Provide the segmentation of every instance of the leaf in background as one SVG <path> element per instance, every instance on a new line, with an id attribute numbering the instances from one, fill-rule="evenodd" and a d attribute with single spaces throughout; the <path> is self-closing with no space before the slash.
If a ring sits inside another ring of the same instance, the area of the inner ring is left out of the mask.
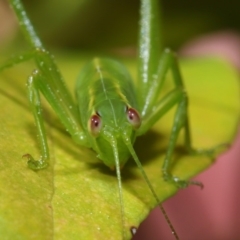
<path id="1" fill-rule="evenodd" d="M 44 100 L 44 110 L 51 155 L 51 166 L 45 170 L 35 172 L 27 168 L 26 159 L 20 158 L 23 154 L 30 153 L 34 156 L 38 156 L 37 136 L 33 118 L 28 106 L 26 95 L 25 82 L 33 68 L 23 64 L 0 73 L 0 88 L 1 129 L 0 160 L 0 235 L 2 239 L 53 239 L 53 234 L 55 239 L 122 239 L 122 228 L 116 176 L 96 158 L 95 153 L 89 149 L 76 145 L 65 131 L 53 112 Z M 181 68 L 187 90 L 189 94 L 190 120 L 194 147 L 209 148 L 222 143 L 230 143 L 235 133 L 239 115 L 239 91 L 236 73 L 228 64 L 215 59 L 182 60 Z M 176 187 L 163 181 L 161 171 L 162 162 L 166 149 L 173 119 L 172 115 L 175 111 L 171 111 L 165 116 L 144 136 L 137 139 L 135 148 L 153 186 L 162 201 L 177 192 Z M 133 161 L 131 158 L 122 171 L 126 231 L 130 240 L 130 227 L 139 225 L 156 203 Z M 180 151 L 176 151 L 172 172 L 182 178 L 190 178 L 211 165 L 212 161 L 208 157 L 183 155 Z M 59 63 L 61 69 L 72 92 L 77 74 L 80 68 L 79 60 L 75 57 L 64 56 Z M 136 71 L 134 62 L 127 60 L 127 64 L 132 72 Z M 179 146 L 182 142 L 180 137 Z"/>

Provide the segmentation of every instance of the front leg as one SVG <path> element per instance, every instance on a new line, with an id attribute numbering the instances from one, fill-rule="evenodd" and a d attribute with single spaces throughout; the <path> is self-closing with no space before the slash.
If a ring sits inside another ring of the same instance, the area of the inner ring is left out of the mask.
<path id="1" fill-rule="evenodd" d="M 34 115 L 35 123 L 37 128 L 39 145 L 40 147 L 41 156 L 38 160 L 34 160 L 34 158 L 29 154 L 25 154 L 22 156 L 28 158 L 28 167 L 34 170 L 39 170 L 44 168 L 48 166 L 49 162 L 49 151 L 48 146 L 45 129 L 43 120 L 41 104 L 39 92 L 37 85 L 36 87 L 36 82 L 40 76 L 38 70 L 35 70 L 29 78 L 27 82 L 28 97 L 33 115 Z"/>
<path id="2" fill-rule="evenodd" d="M 49 81 L 51 75 L 46 75 L 49 77 L 44 77 L 39 70 L 35 70 L 29 78 L 27 83 L 28 97 L 33 115 L 34 115 L 35 122 L 37 129 L 40 151 L 41 155 L 39 159 L 35 160 L 30 154 L 26 154 L 22 155 L 28 159 L 28 167 L 34 170 L 39 170 L 44 168 L 48 166 L 50 157 L 49 152 L 47 140 L 42 112 L 41 102 L 39 92 L 42 92 L 56 113 L 59 117 L 65 128 L 69 130 L 69 134 L 71 135 L 73 140 L 77 143 L 84 146 L 89 146 L 84 133 L 80 128 L 77 119 L 75 119 L 73 114 L 65 105 L 69 106 L 68 102 L 61 101 L 66 94 L 59 86 L 60 90 L 56 91 L 56 88 L 50 87 L 51 85 Z"/>
<path id="3" fill-rule="evenodd" d="M 189 181 L 183 180 L 175 176 L 171 175 L 170 171 L 171 163 L 171 162 L 176 145 L 177 140 L 181 129 L 184 128 L 185 132 L 185 148 L 191 153 L 196 151 L 192 149 L 190 138 L 190 131 L 188 121 L 187 109 L 188 101 L 186 93 L 182 90 L 182 94 L 179 99 L 178 106 L 174 117 L 173 124 L 170 136 L 170 138 L 166 154 L 162 168 L 163 176 L 166 181 L 169 181 L 174 183 L 177 187 L 184 188 L 188 186 L 189 184 L 193 184 L 199 186 L 203 189 L 203 185 L 201 182 L 193 181 Z"/>
<path id="4" fill-rule="evenodd" d="M 204 154 L 212 157 L 218 148 L 219 147 L 207 150 L 196 150 L 192 147 L 188 116 L 188 99 L 187 94 L 184 88 L 183 82 L 181 76 L 175 56 L 170 50 L 166 49 L 163 54 L 160 60 L 159 68 L 156 79 L 153 83 L 148 95 L 147 94 L 148 101 L 146 101 L 148 104 L 146 108 L 148 110 L 143 117 L 142 125 L 138 132 L 138 135 L 145 133 L 148 129 L 164 115 L 174 106 L 177 105 L 177 109 L 174 117 L 172 130 L 170 136 L 170 138 L 164 161 L 162 168 L 163 174 L 164 179 L 168 181 L 172 182 L 177 186 L 182 188 L 186 187 L 190 184 L 199 185 L 197 186 L 203 187 L 202 183 L 194 181 L 189 181 L 183 180 L 171 175 L 170 170 L 171 166 L 171 162 L 176 145 L 180 130 L 184 128 L 185 138 L 185 147 L 187 151 L 191 154 Z M 164 83 L 166 74 L 169 68 L 172 72 L 175 88 L 161 99 L 160 101 L 155 104 L 154 103 L 160 94 L 161 88 Z"/>

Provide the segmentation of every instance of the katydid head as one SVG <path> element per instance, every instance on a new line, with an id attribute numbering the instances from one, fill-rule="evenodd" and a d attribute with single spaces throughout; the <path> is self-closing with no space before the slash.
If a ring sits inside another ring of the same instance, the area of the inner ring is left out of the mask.
<path id="1" fill-rule="evenodd" d="M 130 156 L 130 153 L 127 145 L 126 144 L 126 135 L 129 140 L 129 144 L 133 144 L 136 136 L 136 130 L 140 127 L 141 123 L 141 119 L 139 114 L 137 110 L 129 106 L 122 102 L 115 100 L 109 101 L 104 101 L 99 104 L 96 109 L 89 118 L 88 125 L 88 129 L 90 140 L 92 147 L 97 153 L 99 158 L 108 166 L 113 169 L 116 164 L 113 160 L 116 159 L 116 153 L 117 153 L 121 167 L 123 166 Z"/>

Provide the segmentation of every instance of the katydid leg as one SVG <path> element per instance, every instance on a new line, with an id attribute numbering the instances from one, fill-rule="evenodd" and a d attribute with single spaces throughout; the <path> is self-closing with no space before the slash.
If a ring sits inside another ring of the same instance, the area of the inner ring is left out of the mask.
<path id="1" fill-rule="evenodd" d="M 184 88 L 180 73 L 178 67 L 176 58 L 173 52 L 169 49 L 164 49 L 163 53 L 158 61 L 158 67 L 156 73 L 152 77 L 151 81 L 151 85 L 149 86 L 148 91 L 144 97 L 144 105 L 142 109 L 140 110 L 143 117 L 151 112 L 158 99 L 164 83 L 166 79 L 166 75 L 169 70 L 171 70 L 173 75 L 174 85 L 179 88 Z"/>
<path id="2" fill-rule="evenodd" d="M 62 101 L 59 101 L 59 96 L 56 96 L 56 91 L 53 90 L 49 84 L 48 80 L 41 74 L 39 70 L 35 70 L 29 78 L 27 86 L 28 86 L 28 94 L 31 107 L 32 111 L 34 115 L 35 121 L 37 128 L 40 147 L 41 156 L 39 160 L 35 160 L 30 154 L 23 155 L 28 158 L 28 166 L 32 169 L 36 170 L 44 168 L 48 165 L 49 158 L 49 154 L 48 147 L 44 125 L 41 107 L 41 103 L 40 99 L 39 92 L 42 92 L 45 97 L 56 113 L 60 118 L 63 124 L 70 134 L 75 142 L 82 145 L 86 146 L 87 144 L 86 137 L 82 130 L 80 129 L 78 121 L 74 118 L 66 108 L 66 107 Z"/>
<path id="3" fill-rule="evenodd" d="M 7 61 L 2 65 L 0 67 L 0 72 L 8 68 L 14 67 L 13 66 L 18 64 L 29 60 L 33 58 L 35 53 L 35 51 L 29 51 L 31 52 L 24 53 L 20 55 L 14 56 Z"/>
<path id="4" fill-rule="evenodd" d="M 64 126 L 71 136 L 75 136 L 78 133 L 82 132 L 79 120 L 72 110 L 73 105 L 71 105 L 66 101 L 64 101 L 64 96 L 60 87 L 56 84 L 52 82 L 52 78 L 55 76 L 51 76 L 48 72 L 44 72 L 44 74 L 43 75 L 41 70 L 36 70 L 36 76 L 35 85 L 40 91 L 44 96 L 55 112 L 58 116 Z M 81 144 L 81 141 L 78 143 Z"/>
<path id="5" fill-rule="evenodd" d="M 161 50 L 161 43 L 162 45 L 160 30 L 159 32 L 160 26 L 160 15 L 158 10 L 160 8 L 158 0 L 142 0 L 141 2 L 140 13 L 141 17 L 140 18 L 139 44 L 139 48 L 138 50 L 139 54 L 138 65 L 138 95 L 139 105 L 140 109 L 144 109 L 146 103 L 145 98 L 151 87 L 153 80 L 153 76 L 156 75 L 158 67 L 158 61 L 160 57 Z"/>
<path id="6" fill-rule="evenodd" d="M 36 80 L 38 80 L 38 76 L 39 74 L 37 70 L 35 70 L 31 76 L 29 78 L 27 83 L 28 97 L 33 115 L 34 115 L 35 123 L 37 128 L 39 144 L 40 148 L 41 155 L 39 160 L 34 160 L 34 158 L 29 154 L 22 155 L 28 159 L 28 165 L 31 169 L 36 170 L 38 170 L 47 167 L 49 163 L 49 151 L 48 146 L 45 129 L 43 120 L 41 104 L 39 92 L 38 88 L 36 86 Z"/>
<path id="7" fill-rule="evenodd" d="M 153 86 L 149 90 L 148 96 L 150 96 L 146 114 L 143 118 L 143 122 L 142 126 L 139 130 L 139 134 L 146 132 L 147 130 L 176 104 L 178 105 L 174 118 L 173 125 L 171 133 L 168 147 L 162 168 L 164 179 L 175 183 L 179 187 L 185 187 L 190 184 L 194 184 L 198 185 L 202 187 L 201 183 L 193 181 L 188 181 L 182 180 L 177 177 L 171 175 L 170 170 L 171 162 L 179 133 L 181 129 L 185 129 L 185 145 L 186 149 L 190 151 L 194 151 L 191 145 L 191 141 L 187 109 L 188 102 L 187 95 L 185 91 L 178 65 L 175 57 L 172 51 L 166 49 L 161 57 L 159 67 L 158 74 L 155 81 L 153 81 Z M 172 91 L 165 96 L 155 105 L 153 103 L 157 98 L 161 90 L 165 80 L 165 76 L 168 70 L 171 70 L 173 76 L 173 80 L 175 87 Z M 149 109 L 151 105 L 152 109 Z"/>
<path id="8" fill-rule="evenodd" d="M 153 110 L 147 115 L 142 119 L 142 124 L 140 128 L 138 129 L 137 134 L 139 136 L 147 132 L 159 119 L 163 116 L 175 105 L 180 101 L 184 92 L 183 91 L 181 88 L 176 88 L 169 93 L 160 100 L 157 105 L 154 106 L 154 110 Z"/>
<path id="9" fill-rule="evenodd" d="M 187 120 L 188 116 L 187 115 L 187 96 L 184 92 L 179 102 L 175 115 L 174 119 L 168 147 L 164 161 L 162 168 L 163 174 L 164 179 L 171 182 L 175 183 L 178 187 L 182 188 L 186 187 L 190 184 L 194 184 L 200 186 L 201 188 L 203 187 L 202 183 L 195 181 L 190 181 L 182 180 L 179 178 L 170 174 L 170 170 L 171 162 L 179 133 L 182 128 L 186 129 L 185 130 L 185 139 L 189 139 L 190 141 L 190 137 L 189 126 Z M 192 148 L 188 144 L 188 146 L 184 146 L 188 149 Z M 187 143 L 185 140 L 185 143 L 190 144 L 192 144 L 191 143 L 187 141 Z"/>

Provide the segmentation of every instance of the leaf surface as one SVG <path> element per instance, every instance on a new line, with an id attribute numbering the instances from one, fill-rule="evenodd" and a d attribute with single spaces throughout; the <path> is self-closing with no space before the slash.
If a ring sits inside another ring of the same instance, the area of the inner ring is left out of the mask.
<path id="1" fill-rule="evenodd" d="M 1 113 L 0 124 L 1 128 L 0 161 L 0 235 L 2 239 L 68 239 L 122 239 L 122 228 L 116 176 L 96 158 L 96 154 L 92 150 L 76 145 L 65 131 L 57 118 L 44 99 L 43 101 L 44 111 L 51 155 L 51 165 L 47 169 L 35 172 L 27 168 L 26 159 L 20 157 L 26 153 L 30 153 L 35 157 L 39 156 L 37 136 L 33 118 L 28 105 L 25 83 L 33 68 L 28 65 L 22 64 L 4 71 L 0 76 L 0 105 Z M 210 148 L 222 143 L 231 143 L 236 131 L 239 115 L 239 90 L 237 74 L 229 65 L 222 61 L 215 59 L 193 59 L 181 61 L 181 69 L 189 98 L 189 112 L 193 146 L 197 148 Z M 162 163 L 168 142 L 173 120 L 174 108 L 165 116 L 145 135 L 138 138 L 135 147 L 138 156 L 153 186 L 161 200 L 165 200 L 177 192 L 177 187 L 163 181 L 161 170 Z M 137 227 L 146 216 L 156 203 L 147 186 L 131 158 L 122 171 L 125 215 L 125 231 L 129 239 L 131 238 L 130 229 L 133 226 Z M 214 162 L 206 156 L 191 156 L 177 151 L 172 166 L 172 173 L 184 179 L 189 179 L 210 166 Z M 73 90 L 75 80 L 81 65 L 81 61 L 75 57 L 64 56 L 59 59 L 60 68 L 71 90 Z M 135 77 L 136 66 L 133 60 L 124 60 Z M 180 137 L 178 147 L 182 147 L 182 137 Z"/>

